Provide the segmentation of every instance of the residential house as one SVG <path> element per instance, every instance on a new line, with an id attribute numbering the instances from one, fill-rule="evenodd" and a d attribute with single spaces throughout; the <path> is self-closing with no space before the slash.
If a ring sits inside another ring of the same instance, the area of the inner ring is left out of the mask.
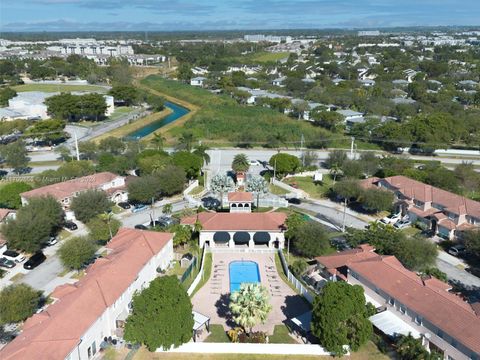
<path id="1" fill-rule="evenodd" d="M 20 194 L 22 205 L 28 204 L 29 199 L 36 197 L 48 196 L 53 196 L 56 200 L 60 202 L 63 208 L 66 212 L 67 218 L 73 218 L 73 212 L 69 211 L 72 199 L 82 192 L 89 190 L 98 190 L 105 191 L 111 200 L 116 203 L 129 200 L 124 177 L 108 172 L 103 172 L 95 174 L 57 183 L 34 189 Z"/>
<path id="2" fill-rule="evenodd" d="M 228 192 L 227 202 L 231 213 L 250 213 L 253 205 L 253 194 L 250 192 Z"/>
<path id="3" fill-rule="evenodd" d="M 193 74 L 197 76 L 200 75 L 206 75 L 210 72 L 205 68 L 199 67 L 193 67 L 191 70 Z"/>
<path id="4" fill-rule="evenodd" d="M 393 176 L 382 179 L 374 178 L 364 179 L 361 184 L 366 187 L 377 187 L 395 192 L 395 206 L 397 210 L 408 215 L 412 223 L 417 222 L 421 223 L 426 227 L 432 229 L 434 233 L 444 238 L 452 240 L 462 236 L 463 231 L 475 228 L 480 224 L 480 202 L 475 201 L 439 188 L 414 180 L 404 176 Z"/>
<path id="5" fill-rule="evenodd" d="M 284 76 L 277 78 L 272 81 L 272 85 L 274 86 L 283 87 L 286 86 L 283 84 L 284 82 L 287 78 Z"/>
<path id="6" fill-rule="evenodd" d="M 374 248 L 368 245 L 363 245 L 359 248 L 317 258 L 318 267 L 323 276 L 332 281 L 345 281 L 352 285 L 359 285 L 363 287 L 366 301 L 372 303 L 377 309 L 378 313 L 370 318 L 375 327 L 387 335 L 394 337 L 400 334 L 406 335 L 410 334 L 415 337 L 421 339 L 423 346 L 428 350 L 435 350 L 443 354 L 446 359 L 465 360 L 480 359 L 480 313 L 475 312 L 471 305 L 458 296 L 449 292 L 452 286 L 429 276 L 420 276 L 408 270 L 393 256 L 382 256 L 375 253 Z"/>
<path id="7" fill-rule="evenodd" d="M 359 112 L 348 109 L 344 110 L 337 110 L 336 112 L 342 115 L 343 115 L 346 127 L 348 128 L 352 127 L 355 123 L 361 123 L 365 122 L 364 115 L 364 114 Z"/>
<path id="8" fill-rule="evenodd" d="M 204 77 L 199 76 L 201 77 L 195 77 L 190 80 L 190 85 L 192 86 L 196 86 L 203 87 L 205 82 L 208 79 Z"/>
<path id="9" fill-rule="evenodd" d="M 182 219 L 181 224 L 193 226 L 198 221 L 202 226 L 199 238 L 199 246 L 202 247 L 206 244 L 213 248 L 238 248 L 261 249 L 283 249 L 285 240 L 284 237 L 286 214 L 277 212 L 261 213 L 241 213 L 237 212 L 225 213 L 204 212 Z"/>
<path id="10" fill-rule="evenodd" d="M 159 271 L 165 270 L 173 259 L 173 234 L 122 228 L 112 240 L 106 245 L 107 255 L 99 259 L 86 269 L 86 275 L 74 284 L 67 284 L 57 287 L 50 296 L 54 302 L 26 320 L 21 333 L 12 341 L 0 350 L 0 360 L 88 360 L 93 358 L 105 344 L 104 338 L 122 336 L 125 321 L 129 314 L 133 295 L 145 288 L 158 276 Z"/>

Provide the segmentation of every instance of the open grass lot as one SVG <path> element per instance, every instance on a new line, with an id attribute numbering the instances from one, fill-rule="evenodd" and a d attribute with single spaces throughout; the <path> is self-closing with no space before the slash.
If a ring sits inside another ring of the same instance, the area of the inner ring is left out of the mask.
<path id="1" fill-rule="evenodd" d="M 270 53 L 272 52 L 259 52 L 250 57 L 252 61 L 259 62 L 275 62 L 280 60 L 284 58 L 288 58 L 289 54 L 288 52 Z"/>
<path id="2" fill-rule="evenodd" d="M 273 335 L 269 335 L 269 343 L 280 344 L 296 344 L 297 342 L 296 340 L 289 335 L 289 331 L 287 327 L 284 325 L 275 325 L 274 331 Z"/>
<path id="3" fill-rule="evenodd" d="M 108 89 L 102 86 L 92 85 L 81 85 L 51 84 L 24 84 L 11 87 L 16 91 L 19 92 L 33 91 L 50 92 L 65 92 L 86 91 L 106 93 Z"/>
<path id="4" fill-rule="evenodd" d="M 329 188 L 332 186 L 333 182 L 329 175 L 324 175 L 322 183 L 314 183 L 313 178 L 311 177 L 293 177 L 285 179 L 283 182 L 300 189 L 308 193 L 311 198 L 317 199 L 324 198 L 327 196 Z"/>
<path id="5" fill-rule="evenodd" d="M 205 354 L 187 353 L 183 354 L 179 353 L 150 353 L 144 348 L 142 348 L 134 355 L 133 360 L 214 360 L 290 360 L 294 359 L 303 360 L 333 359 L 333 357 L 327 356 L 303 356 L 281 355 L 265 355 L 243 354 Z M 371 342 L 369 342 L 357 352 L 352 354 L 344 359 L 359 360 L 387 360 L 390 358 L 381 353 L 375 345 Z"/>
<path id="6" fill-rule="evenodd" d="M 159 76 L 149 76 L 141 81 L 141 86 L 152 89 L 162 95 L 169 95 L 195 106 L 199 109 L 185 116 L 185 121 L 172 123 L 172 126 L 166 129 L 170 136 L 176 137 L 186 130 L 190 130 L 194 135 L 210 145 L 214 143 L 222 143 L 232 145 L 239 145 L 247 143 L 253 146 L 272 146 L 276 144 L 283 147 L 287 145 L 294 146 L 293 142 L 299 142 L 303 133 L 306 141 L 312 143 L 322 139 L 327 139 L 331 136 L 329 132 L 304 121 L 299 122 L 269 108 L 240 105 L 233 99 L 226 95 L 215 95 L 204 89 L 200 89 L 180 82 L 166 79 Z"/>
<path id="7" fill-rule="evenodd" d="M 210 335 L 206 338 L 204 342 L 215 343 L 223 343 L 228 342 L 230 341 L 225 331 L 223 326 L 218 324 L 211 324 L 210 327 Z"/>
<path id="8" fill-rule="evenodd" d="M 288 193 L 288 191 L 278 186 L 271 184 L 269 184 L 269 189 L 270 193 L 277 195 L 284 195 Z"/>
<path id="9" fill-rule="evenodd" d="M 109 118 L 108 120 L 112 120 L 110 121 L 116 120 L 121 117 L 127 114 L 134 112 L 136 110 L 133 108 L 124 106 L 120 106 L 115 108 L 113 113 Z"/>

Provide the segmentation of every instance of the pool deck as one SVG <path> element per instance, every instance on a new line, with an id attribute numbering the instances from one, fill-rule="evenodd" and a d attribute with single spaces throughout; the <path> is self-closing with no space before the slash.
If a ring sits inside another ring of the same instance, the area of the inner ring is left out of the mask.
<path id="1" fill-rule="evenodd" d="M 302 314 L 310 309 L 306 301 L 289 287 L 279 276 L 275 266 L 275 254 L 271 253 L 213 253 L 212 276 L 208 281 L 194 296 L 192 300 L 194 310 L 210 317 L 212 324 L 221 324 L 227 330 L 235 326 L 231 318 L 228 308 L 230 279 L 229 278 L 229 266 L 230 262 L 239 260 L 254 261 L 258 264 L 260 275 L 261 284 L 268 289 L 270 296 L 270 302 L 272 309 L 265 324 L 261 324 L 255 327 L 253 331 L 264 331 L 272 335 L 275 325 L 282 324 L 285 320 Z"/>

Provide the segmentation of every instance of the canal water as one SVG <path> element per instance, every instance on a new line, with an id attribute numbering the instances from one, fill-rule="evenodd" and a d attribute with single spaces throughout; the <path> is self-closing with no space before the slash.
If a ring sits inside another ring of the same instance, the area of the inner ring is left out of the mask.
<path id="1" fill-rule="evenodd" d="M 161 119 L 143 127 L 129 134 L 126 138 L 131 140 L 134 139 L 136 140 L 144 137 L 154 132 L 162 127 L 175 121 L 181 117 L 191 112 L 186 108 L 174 103 L 165 100 L 165 106 L 171 109 L 173 111 L 168 115 Z"/>

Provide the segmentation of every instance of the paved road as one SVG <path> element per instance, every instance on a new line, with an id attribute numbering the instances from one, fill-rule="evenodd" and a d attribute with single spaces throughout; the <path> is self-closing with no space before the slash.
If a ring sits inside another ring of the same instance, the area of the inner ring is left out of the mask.
<path id="1" fill-rule="evenodd" d="M 164 200 L 164 201 L 157 202 L 154 206 L 154 210 L 152 215 L 152 209 L 150 208 L 144 211 L 137 213 L 133 214 L 130 210 L 125 211 L 117 217 L 122 223 L 123 226 L 131 228 L 138 224 L 145 224 L 150 223 L 151 217 L 157 218 L 164 213 L 161 212 L 162 206 L 169 202 Z M 172 203 L 172 208 L 174 212 L 179 211 L 183 209 L 188 206 L 188 201 L 180 200 Z"/>

